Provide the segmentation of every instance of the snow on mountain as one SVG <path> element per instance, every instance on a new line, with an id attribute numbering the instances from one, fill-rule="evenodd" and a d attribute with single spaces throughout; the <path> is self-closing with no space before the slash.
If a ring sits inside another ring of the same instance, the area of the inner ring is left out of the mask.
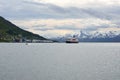
<path id="1" fill-rule="evenodd" d="M 99 42 L 100 41 L 105 42 L 103 41 L 108 42 L 106 41 L 110 42 L 108 41 L 113 42 L 115 41 L 120 42 L 120 31 L 112 31 L 102 32 L 98 31 L 90 32 L 84 31 L 80 31 L 80 33 L 78 34 L 66 34 L 66 35 L 62 37 L 52 38 L 52 40 L 55 40 L 61 42 L 65 42 L 65 41 L 67 38 L 75 36 L 77 38 L 81 41 L 83 42 L 86 41 L 94 42 L 95 41 Z"/>
<path id="2" fill-rule="evenodd" d="M 88 32 L 80 31 L 80 36 L 78 37 L 82 39 L 83 38 L 112 38 L 117 36 L 120 35 L 120 32 L 119 31 L 115 31 L 101 32 L 97 32 L 99 31 L 93 32 Z"/>

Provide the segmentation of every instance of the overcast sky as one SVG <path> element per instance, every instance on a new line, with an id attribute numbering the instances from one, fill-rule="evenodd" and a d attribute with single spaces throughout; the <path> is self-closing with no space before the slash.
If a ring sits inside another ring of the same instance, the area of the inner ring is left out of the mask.
<path id="1" fill-rule="evenodd" d="M 36 33 L 46 37 L 52 37 L 60 35 L 63 35 L 71 33 L 72 34 L 77 33 L 78 35 L 80 30 L 84 30 L 89 32 L 96 31 L 106 32 L 107 31 L 116 31 L 120 32 L 120 0 L 0 0 L 0 15 L 9 20 L 18 26 L 26 30 L 28 30 L 34 33 Z"/>

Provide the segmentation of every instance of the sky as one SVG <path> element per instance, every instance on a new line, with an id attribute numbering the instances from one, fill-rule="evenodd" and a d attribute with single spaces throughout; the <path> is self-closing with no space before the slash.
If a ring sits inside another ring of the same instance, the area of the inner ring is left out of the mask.
<path id="1" fill-rule="evenodd" d="M 100 32 L 112 31 L 116 31 L 120 32 L 120 0 L 0 0 L 0 16 L 2 16 L 21 28 L 32 32 L 48 38 L 53 37 L 62 36 L 68 34 L 79 34 L 80 30 L 86 31 L 89 32 L 97 31 Z"/>

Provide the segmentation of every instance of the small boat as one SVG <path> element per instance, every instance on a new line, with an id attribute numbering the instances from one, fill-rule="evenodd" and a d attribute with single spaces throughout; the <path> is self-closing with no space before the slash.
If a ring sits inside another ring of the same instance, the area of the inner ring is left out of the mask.
<path id="1" fill-rule="evenodd" d="M 79 40 L 76 38 L 70 38 L 66 40 L 66 43 L 79 43 Z"/>
<path id="2" fill-rule="evenodd" d="M 28 45 L 28 43 L 25 44 Z"/>

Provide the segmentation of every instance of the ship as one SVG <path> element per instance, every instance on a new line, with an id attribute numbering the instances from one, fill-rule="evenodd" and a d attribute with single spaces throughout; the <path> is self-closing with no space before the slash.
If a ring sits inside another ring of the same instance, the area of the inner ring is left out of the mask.
<path id="1" fill-rule="evenodd" d="M 79 40 L 76 38 L 70 38 L 66 40 L 66 43 L 79 43 Z"/>

